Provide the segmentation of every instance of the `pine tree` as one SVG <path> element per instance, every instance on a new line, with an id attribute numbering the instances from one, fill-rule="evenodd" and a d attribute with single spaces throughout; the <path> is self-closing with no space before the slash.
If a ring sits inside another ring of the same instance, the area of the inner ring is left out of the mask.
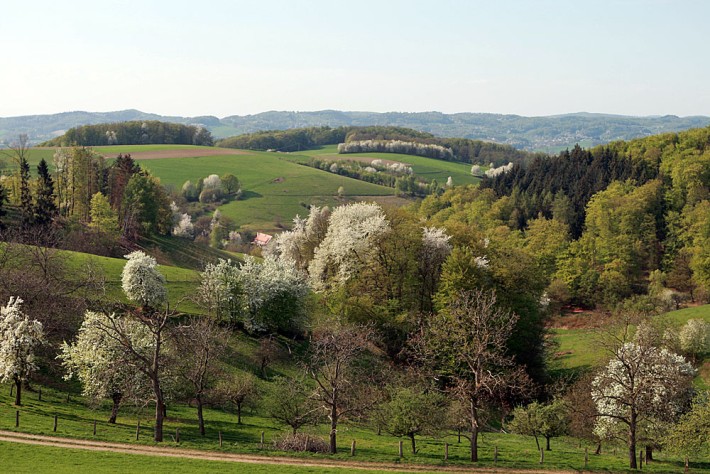
<path id="1" fill-rule="evenodd" d="M 29 165 L 25 157 L 20 157 L 20 201 L 21 223 L 23 228 L 25 228 L 33 223 L 33 206 L 29 180 L 30 180 L 30 176 Z"/>
<path id="2" fill-rule="evenodd" d="M 57 207 L 55 202 L 54 183 L 49 171 L 46 161 L 42 159 L 37 167 L 38 177 L 37 181 L 36 200 L 34 208 L 34 222 L 40 226 L 45 226 L 49 225 L 57 214 Z"/>

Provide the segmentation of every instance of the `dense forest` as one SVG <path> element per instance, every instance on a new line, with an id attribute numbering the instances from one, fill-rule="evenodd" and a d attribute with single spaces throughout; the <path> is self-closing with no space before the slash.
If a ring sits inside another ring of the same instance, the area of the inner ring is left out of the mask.
<path id="1" fill-rule="evenodd" d="M 85 125 L 69 129 L 64 135 L 40 144 L 43 146 L 54 147 L 61 146 L 93 146 L 116 145 L 163 144 L 175 144 L 213 146 L 213 137 L 208 129 L 200 125 L 188 125 L 157 121 L 130 121 L 126 122 L 108 123 L 93 125 Z"/>

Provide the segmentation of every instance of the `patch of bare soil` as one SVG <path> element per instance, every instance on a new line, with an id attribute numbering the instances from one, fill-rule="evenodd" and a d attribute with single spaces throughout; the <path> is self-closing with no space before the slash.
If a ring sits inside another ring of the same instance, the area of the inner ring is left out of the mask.
<path id="1" fill-rule="evenodd" d="M 80 449 L 85 450 L 184 458 L 214 461 L 236 462 L 253 464 L 282 465 L 322 468 L 339 468 L 346 471 L 352 469 L 389 471 L 396 472 L 466 472 L 532 474 L 563 473 L 572 471 L 519 470 L 490 468 L 479 468 L 464 466 L 451 466 L 401 465 L 390 463 L 334 461 L 325 459 L 311 459 L 305 460 L 280 456 L 262 456 L 243 454 L 237 454 L 166 447 L 167 446 L 152 446 L 74 439 L 21 433 L 0 430 L 0 441 L 65 448 Z"/>
<path id="2" fill-rule="evenodd" d="M 607 322 L 609 315 L 607 312 L 596 310 L 586 310 L 579 308 L 567 307 L 562 310 L 561 314 L 555 316 L 548 322 L 548 327 L 555 329 L 592 329 L 601 327 Z"/>
<path id="3" fill-rule="evenodd" d="M 176 158 L 182 158 L 199 157 L 225 155 L 244 155 L 249 154 L 244 151 L 219 148 L 204 148 L 200 149 L 175 149 L 133 152 L 130 154 L 133 159 L 142 160 Z M 103 155 L 107 158 L 116 158 L 119 154 L 117 153 Z"/>

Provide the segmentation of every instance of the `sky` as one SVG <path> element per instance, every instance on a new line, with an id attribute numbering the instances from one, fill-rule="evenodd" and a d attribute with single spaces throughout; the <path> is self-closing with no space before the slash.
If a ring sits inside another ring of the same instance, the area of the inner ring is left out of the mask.
<path id="1" fill-rule="evenodd" d="M 248 115 L 270 110 L 312 111 L 325 109 L 384 112 L 479 112 L 541 116 L 585 111 L 629 115 L 710 115 L 710 62 L 708 58 L 710 1 L 694 0 L 403 0 L 202 0 L 123 0 L 3 0 L 0 7 L 0 117 L 73 111 L 109 111 L 133 109 L 165 115 L 194 116 Z"/>

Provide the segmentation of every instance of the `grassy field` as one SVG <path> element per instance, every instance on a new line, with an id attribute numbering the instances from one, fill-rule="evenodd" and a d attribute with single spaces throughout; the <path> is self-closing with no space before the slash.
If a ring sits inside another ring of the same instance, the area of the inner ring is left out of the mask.
<path id="1" fill-rule="evenodd" d="M 245 191 L 243 199 L 228 203 L 220 207 L 222 214 L 233 219 L 242 229 L 263 230 L 279 229 L 283 225 L 290 226 L 290 222 L 296 214 L 307 214 L 307 205 L 332 205 L 337 202 L 336 198 L 338 187 L 343 186 L 346 196 L 391 196 L 393 189 L 336 175 L 304 166 L 282 159 L 277 154 L 254 152 L 254 154 L 150 160 L 139 160 L 140 165 L 160 177 L 162 182 L 179 188 L 187 179 L 195 181 L 210 174 L 232 173 L 239 178 Z"/>
<path id="2" fill-rule="evenodd" d="M 608 359 L 598 341 L 602 335 L 596 329 L 562 329 L 558 328 L 551 331 L 555 341 L 560 345 L 556 350 L 557 355 L 553 363 L 559 368 L 566 369 L 589 368 L 601 365 Z M 677 326 L 683 325 L 690 319 L 699 318 L 710 322 L 710 305 L 692 307 L 670 312 L 663 316 L 668 319 L 668 321 Z M 702 381 L 698 380 L 703 386 L 710 385 L 710 373 L 701 367 L 700 374 Z"/>
<path id="3" fill-rule="evenodd" d="M 137 409 L 123 409 L 115 426 L 104 422 L 108 415 L 108 406 L 92 409 L 75 396 L 67 403 L 65 394 L 45 387 L 42 392 L 42 402 L 38 401 L 36 393 L 25 392 L 20 413 L 20 429 L 15 428 L 15 407 L 11 405 L 8 385 L 0 385 L 0 429 L 19 431 L 37 434 L 149 445 L 154 445 L 151 439 L 151 408 Z M 237 425 L 235 415 L 215 410 L 206 410 L 207 435 L 200 438 L 197 429 L 194 409 L 184 405 L 170 404 L 165 429 L 166 441 L 161 446 L 170 447 L 177 446 L 173 438 L 176 428 L 180 429 L 180 447 L 235 453 L 274 455 L 289 454 L 272 449 L 271 441 L 287 431 L 271 420 L 255 412 L 244 415 L 242 425 Z M 400 461 L 397 452 L 400 439 L 387 435 L 378 436 L 371 429 L 353 424 L 342 424 L 339 431 L 339 452 L 334 456 L 297 453 L 292 455 L 298 458 L 330 458 L 343 461 L 351 460 L 349 447 L 353 439 L 357 441 L 356 461 L 400 462 L 404 465 L 412 463 L 430 465 L 434 468 L 443 465 L 444 443 L 449 443 L 449 465 L 468 465 L 469 446 L 465 438 L 459 443 L 455 434 L 440 438 L 422 438 L 418 440 L 419 453 L 413 455 L 405 438 L 404 443 L 404 458 Z M 539 469 L 539 455 L 532 437 L 495 433 L 484 433 L 480 440 L 480 466 L 485 467 Z M 584 466 L 584 450 L 594 448 L 571 438 L 552 439 L 552 451 L 546 453 L 544 467 L 550 469 L 581 470 Z M 624 472 L 626 464 L 625 453 L 622 447 L 607 446 L 603 455 L 589 457 L 589 470 Z M 657 459 L 647 470 L 651 472 L 677 472 L 681 467 L 680 460 L 659 452 Z M 325 438 L 328 430 L 322 425 L 317 428 L 305 429 Z M 135 441 L 137 420 L 141 420 L 141 435 L 139 441 Z M 51 430 L 55 413 L 58 417 L 58 428 L 56 434 Z M 266 444 L 262 449 L 259 443 L 262 430 L 265 434 Z M 219 448 L 218 431 L 223 433 L 224 446 Z M 498 463 L 493 462 L 494 449 L 498 447 Z M 97 420 L 97 435 L 93 436 L 93 422 Z"/>
<path id="4" fill-rule="evenodd" d="M 147 472 L 158 474 L 169 474 L 190 472 L 215 473 L 235 472 L 253 474 L 265 474 L 277 472 L 284 474 L 301 474 L 318 472 L 324 474 L 341 474 L 345 472 L 360 474 L 368 473 L 375 474 L 390 473 L 395 471 L 364 470 L 349 468 L 306 467 L 214 461 L 154 456 L 139 454 L 128 454 L 21 444 L 0 441 L 0 465 L 9 472 L 20 474 L 46 473 L 57 474 L 74 474 L 78 472 L 108 473 Z"/>
<path id="5" fill-rule="evenodd" d="M 317 158 L 321 160 L 343 160 L 365 158 L 369 160 L 378 159 L 395 161 L 410 164 L 415 174 L 429 180 L 435 179 L 442 185 L 446 183 L 448 177 L 451 176 L 455 185 L 468 184 L 476 184 L 481 180 L 470 174 L 471 164 L 460 163 L 410 155 L 387 153 L 369 153 L 337 154 L 337 145 L 329 145 L 313 150 L 308 150 L 287 155 L 289 159 L 297 162 L 307 161 L 308 157 Z"/>

